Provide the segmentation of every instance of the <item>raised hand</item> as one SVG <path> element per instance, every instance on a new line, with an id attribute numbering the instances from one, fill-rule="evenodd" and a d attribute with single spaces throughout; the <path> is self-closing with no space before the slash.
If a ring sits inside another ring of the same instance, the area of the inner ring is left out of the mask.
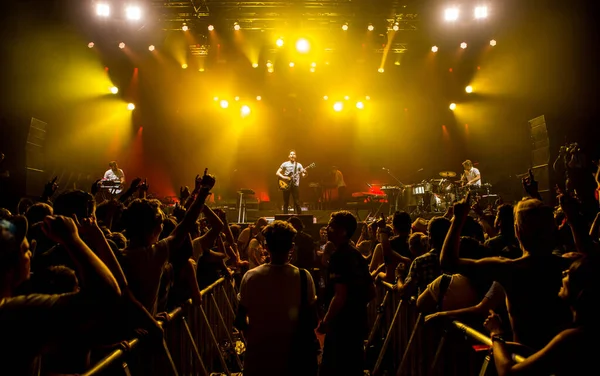
<path id="1" fill-rule="evenodd" d="M 535 179 L 533 173 L 531 169 L 529 169 L 528 174 L 528 176 L 527 176 L 522 179 L 522 183 L 523 187 L 528 195 L 533 198 L 540 198 L 539 192 L 538 189 L 538 183 Z"/>
<path id="2" fill-rule="evenodd" d="M 454 204 L 453 212 L 455 218 L 464 221 L 467 217 L 471 209 L 469 202 L 470 202 L 471 196 L 471 192 L 468 192 L 466 197 Z"/>
<path id="3" fill-rule="evenodd" d="M 180 187 L 180 202 L 185 203 L 185 201 L 191 196 L 190 191 L 188 186 L 184 186 L 186 187 Z"/>
<path id="4" fill-rule="evenodd" d="M 147 183 L 147 179 L 144 179 L 139 186 L 138 189 L 143 192 L 148 192 L 149 188 L 149 184 Z"/>
<path id="5" fill-rule="evenodd" d="M 79 238 L 77 227 L 73 219 L 60 215 L 58 216 L 48 216 L 43 220 L 42 229 L 45 235 L 51 240 L 63 245 L 71 243 Z"/>
<path id="6" fill-rule="evenodd" d="M 98 225 L 95 217 L 91 217 L 83 218 L 80 221 L 74 214 L 73 219 L 77 228 L 78 232 L 87 239 L 96 239 L 100 238 L 104 236 L 104 234 Z"/>
<path id="7" fill-rule="evenodd" d="M 208 168 L 205 168 L 203 177 L 202 178 L 200 182 L 200 185 L 202 189 L 211 190 L 214 186 L 216 182 L 216 181 L 215 177 L 209 174 L 208 173 Z"/>
<path id="8" fill-rule="evenodd" d="M 44 187 L 43 197 L 48 198 L 49 198 L 55 193 L 58 188 L 58 184 L 56 184 L 57 178 L 59 177 L 55 176 L 52 180 L 46 183 Z"/>
<path id="9" fill-rule="evenodd" d="M 131 181 L 130 190 L 137 190 L 139 188 L 140 184 L 142 181 L 142 179 L 138 177 L 137 177 Z"/>

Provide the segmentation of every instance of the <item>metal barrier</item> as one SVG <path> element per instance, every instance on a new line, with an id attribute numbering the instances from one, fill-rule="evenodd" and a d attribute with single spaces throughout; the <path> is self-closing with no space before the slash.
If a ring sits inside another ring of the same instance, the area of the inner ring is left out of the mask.
<path id="1" fill-rule="evenodd" d="M 114 351 L 95 364 L 83 376 L 113 375 L 121 373 L 125 375 L 139 374 L 148 375 L 195 375 L 208 376 L 213 372 L 229 375 L 234 371 L 242 371 L 242 361 L 239 355 L 246 346 L 242 334 L 234 330 L 233 324 L 237 307 L 237 292 L 231 280 L 221 278 L 200 292 L 203 299 L 199 306 L 192 305 L 191 300 L 168 313 L 168 320 L 159 322 L 165 333 L 163 343 L 158 352 L 156 348 L 149 350 L 144 348 L 144 338 L 135 338 L 127 342 L 128 346 Z"/>
<path id="2" fill-rule="evenodd" d="M 377 297 L 369 308 L 369 321 L 371 328 L 366 344 L 368 365 L 372 376 L 378 376 L 387 374 L 423 376 L 442 375 L 452 375 L 459 376 L 476 374 L 485 375 L 491 359 L 491 339 L 486 335 L 458 321 L 453 321 L 450 326 L 445 322 L 434 325 L 424 325 L 424 316 L 417 311 L 414 299 L 400 300 L 393 290 L 386 290 L 382 285 L 378 290 Z M 525 360 L 521 355 L 512 355 L 516 363 Z"/>

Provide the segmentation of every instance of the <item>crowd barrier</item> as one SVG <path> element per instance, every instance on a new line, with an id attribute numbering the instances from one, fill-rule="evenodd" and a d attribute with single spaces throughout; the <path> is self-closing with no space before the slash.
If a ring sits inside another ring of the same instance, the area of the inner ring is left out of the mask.
<path id="1" fill-rule="evenodd" d="M 213 373 L 231 375 L 242 370 L 242 361 L 239 354 L 243 352 L 245 344 L 244 337 L 233 328 L 233 324 L 237 307 L 237 293 L 232 280 L 221 278 L 201 291 L 202 304 L 195 306 L 190 301 L 168 313 L 164 321 L 159 322 L 164 331 L 163 345 L 148 347 L 143 338 L 135 338 L 129 341 L 127 345 L 114 351 L 99 361 L 81 376 L 122 375 L 192 375 L 209 376 Z"/>
<path id="2" fill-rule="evenodd" d="M 457 321 L 442 321 L 424 324 L 424 316 L 417 311 L 415 299 L 401 299 L 394 291 L 379 285 L 377 296 L 369 305 L 369 323 L 371 328 L 366 342 L 367 356 L 367 367 L 371 376 L 392 375 L 403 376 L 407 375 L 418 376 L 452 375 L 456 376 L 473 375 L 485 376 L 491 360 L 491 341 L 489 336 L 464 323 Z M 524 357 L 513 354 L 513 359 L 517 362 L 523 361 Z"/>

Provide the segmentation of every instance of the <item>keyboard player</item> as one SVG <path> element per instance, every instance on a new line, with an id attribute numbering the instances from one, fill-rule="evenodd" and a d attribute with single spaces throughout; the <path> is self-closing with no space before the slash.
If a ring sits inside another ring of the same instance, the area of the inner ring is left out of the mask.
<path id="1" fill-rule="evenodd" d="M 103 178 L 101 181 L 101 187 L 107 188 L 112 195 L 116 195 L 122 193 L 122 188 L 125 183 L 125 176 L 123 170 L 119 168 L 116 161 L 110 161 L 109 164 L 109 169 L 105 173 Z"/>

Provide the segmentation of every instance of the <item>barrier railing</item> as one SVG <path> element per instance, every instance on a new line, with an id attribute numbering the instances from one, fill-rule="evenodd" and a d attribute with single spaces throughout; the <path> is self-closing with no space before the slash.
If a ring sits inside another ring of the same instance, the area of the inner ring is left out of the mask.
<path id="1" fill-rule="evenodd" d="M 484 376 L 491 361 L 491 339 L 486 335 L 459 321 L 454 321 L 450 324 L 424 325 L 424 316 L 417 311 L 414 299 L 400 299 L 393 290 L 379 286 L 377 297 L 369 306 L 369 321 L 371 328 L 366 344 L 368 366 L 372 376 L 378 376 L 387 374 L 423 376 L 438 375 L 453 375 L 457 376 L 477 374 Z M 514 354 L 513 359 L 517 362 L 523 361 L 524 357 Z"/>
<path id="2" fill-rule="evenodd" d="M 242 335 L 233 329 L 233 324 L 237 303 L 235 287 L 229 279 L 221 278 L 201 291 L 202 301 L 200 305 L 194 306 L 190 300 L 168 313 L 165 321 L 159 322 L 165 333 L 161 348 L 145 349 L 144 338 L 134 338 L 120 349 L 114 351 L 99 361 L 81 376 L 97 376 L 109 373 L 113 376 L 118 370 L 126 375 L 197 375 L 208 376 L 214 372 L 229 375 L 242 369 L 242 361 L 238 353 L 243 351 L 245 341 Z"/>

